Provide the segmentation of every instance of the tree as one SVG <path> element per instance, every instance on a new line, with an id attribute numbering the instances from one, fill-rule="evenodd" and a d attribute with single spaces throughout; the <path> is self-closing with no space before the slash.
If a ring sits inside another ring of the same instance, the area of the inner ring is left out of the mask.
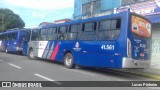
<path id="1" fill-rule="evenodd" d="M 17 28 L 23 28 L 25 25 L 24 21 L 20 18 L 20 16 L 16 14 L 12 11 L 8 9 L 6 9 L 0 8 L 0 32 L 1 32 L 8 29 Z"/>

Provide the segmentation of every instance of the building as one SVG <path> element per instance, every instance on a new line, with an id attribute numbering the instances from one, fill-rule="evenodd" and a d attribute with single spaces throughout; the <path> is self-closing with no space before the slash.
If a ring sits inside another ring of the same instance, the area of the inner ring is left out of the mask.
<path id="1" fill-rule="evenodd" d="M 139 13 L 137 14 L 142 14 L 147 13 L 147 15 L 151 14 L 151 12 L 153 13 L 156 7 L 160 5 L 159 2 L 160 0 L 115 0 L 117 1 L 113 0 L 74 0 L 74 12 L 73 16 L 74 20 L 83 19 L 92 17 L 105 15 L 110 14 L 116 13 L 115 12 L 114 8 L 115 9 L 117 9 L 118 6 L 118 9 L 122 11 L 127 10 L 131 7 L 130 6 L 134 8 L 133 10 L 132 8 L 133 12 Z M 147 6 L 147 10 L 143 10 L 146 9 Z M 138 8 L 135 7 L 139 6 L 138 7 Z M 158 10 L 159 12 L 158 8 L 156 11 Z"/>
<path id="2" fill-rule="evenodd" d="M 100 16 L 117 13 L 130 10 L 132 12 L 134 12 L 142 15 L 148 18 L 152 23 L 152 57 L 153 59 L 157 58 L 160 59 L 160 25 L 160 0 L 75 0 L 74 5 L 74 10 L 73 19 L 75 20 L 89 18 L 93 17 Z M 159 64 L 160 64 L 160 60 L 159 60 Z"/>
<path id="3" fill-rule="evenodd" d="M 101 16 L 99 15 L 103 16 L 102 15 L 110 14 L 114 11 L 112 10 L 115 6 L 116 7 L 120 6 L 120 0 L 116 0 L 116 3 L 115 0 L 75 0 L 74 3 L 74 13 L 73 17 L 75 20 L 88 18 L 90 17 Z"/>

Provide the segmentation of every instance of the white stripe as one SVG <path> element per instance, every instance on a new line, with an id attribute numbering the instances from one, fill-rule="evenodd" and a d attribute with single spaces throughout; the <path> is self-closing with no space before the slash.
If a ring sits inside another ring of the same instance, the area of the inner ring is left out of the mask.
<path id="1" fill-rule="evenodd" d="M 23 69 L 22 68 L 14 64 L 10 63 L 8 63 L 9 65 L 19 69 Z"/>
<path id="2" fill-rule="evenodd" d="M 34 75 L 44 79 L 48 81 L 52 81 L 57 84 L 60 85 L 61 85 L 61 83 L 49 78 L 39 74 L 34 74 Z"/>

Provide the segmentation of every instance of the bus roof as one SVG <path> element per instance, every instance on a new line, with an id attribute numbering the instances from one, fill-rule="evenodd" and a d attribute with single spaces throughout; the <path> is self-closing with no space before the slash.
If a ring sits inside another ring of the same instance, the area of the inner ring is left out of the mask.
<path id="1" fill-rule="evenodd" d="M 69 22 L 62 23 L 58 24 L 54 24 L 50 25 L 42 26 L 42 28 L 52 27 L 59 26 L 68 25 L 73 24 L 77 24 L 86 22 L 97 21 L 105 19 L 109 18 L 107 19 L 117 18 L 115 17 L 119 18 L 117 17 L 123 17 L 127 14 L 129 13 L 127 12 L 120 12 L 122 13 L 108 15 L 104 16 L 96 17 L 86 19 L 73 21 Z"/>
<path id="2" fill-rule="evenodd" d="M 18 29 L 9 29 L 11 30 L 6 30 L 6 32 L 2 32 L 2 34 L 4 34 L 16 32 L 20 32 L 22 30 Z"/>
<path id="3" fill-rule="evenodd" d="M 5 31 L 10 31 L 19 30 L 19 28 L 12 28 L 14 29 L 9 29 Z"/>
<path id="4" fill-rule="evenodd" d="M 76 24 L 85 23 L 86 22 L 97 21 L 105 19 L 109 19 L 122 17 L 126 17 L 126 15 L 131 14 L 138 15 L 136 16 L 142 17 L 147 20 L 149 20 L 144 17 L 135 13 L 130 12 L 128 11 L 124 11 L 126 12 L 121 12 L 116 14 L 112 14 L 103 16 L 90 18 L 81 20 L 79 20 L 68 22 L 57 24 L 55 24 L 43 26 L 40 28 L 46 28 L 53 27 L 57 27 L 65 25 Z"/>

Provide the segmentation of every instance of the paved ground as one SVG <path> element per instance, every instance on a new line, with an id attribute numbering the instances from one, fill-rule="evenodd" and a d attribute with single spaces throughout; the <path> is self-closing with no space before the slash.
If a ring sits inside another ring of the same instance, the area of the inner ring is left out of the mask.
<path id="1" fill-rule="evenodd" d="M 61 81 L 149 81 L 154 80 L 148 78 L 140 77 L 128 74 L 116 72 L 109 70 L 100 70 L 83 68 L 71 69 L 66 69 L 63 65 L 63 64 L 56 63 L 45 60 L 30 60 L 25 56 L 16 55 L 12 54 L 7 54 L 0 52 L 0 81 L 58 81 L 56 82 Z M 102 90 L 106 89 L 113 90 L 119 90 L 121 89 L 126 90 L 130 89 L 131 90 L 156 90 L 154 89 L 160 90 L 160 88 L 147 88 L 149 87 L 143 88 L 117 88 L 113 87 L 115 88 L 54 88 L 54 90 L 65 89 L 65 90 L 76 89 L 80 90 L 84 89 L 88 90 L 92 89 L 93 90 Z M 10 90 L 16 89 L 14 90 L 19 90 L 19 88 L 14 88 Z M 0 88 L 0 90 L 5 90 L 5 88 Z M 38 90 L 43 90 L 44 88 L 43 89 L 35 88 Z M 46 88 L 46 90 L 52 89 L 50 88 Z"/>

